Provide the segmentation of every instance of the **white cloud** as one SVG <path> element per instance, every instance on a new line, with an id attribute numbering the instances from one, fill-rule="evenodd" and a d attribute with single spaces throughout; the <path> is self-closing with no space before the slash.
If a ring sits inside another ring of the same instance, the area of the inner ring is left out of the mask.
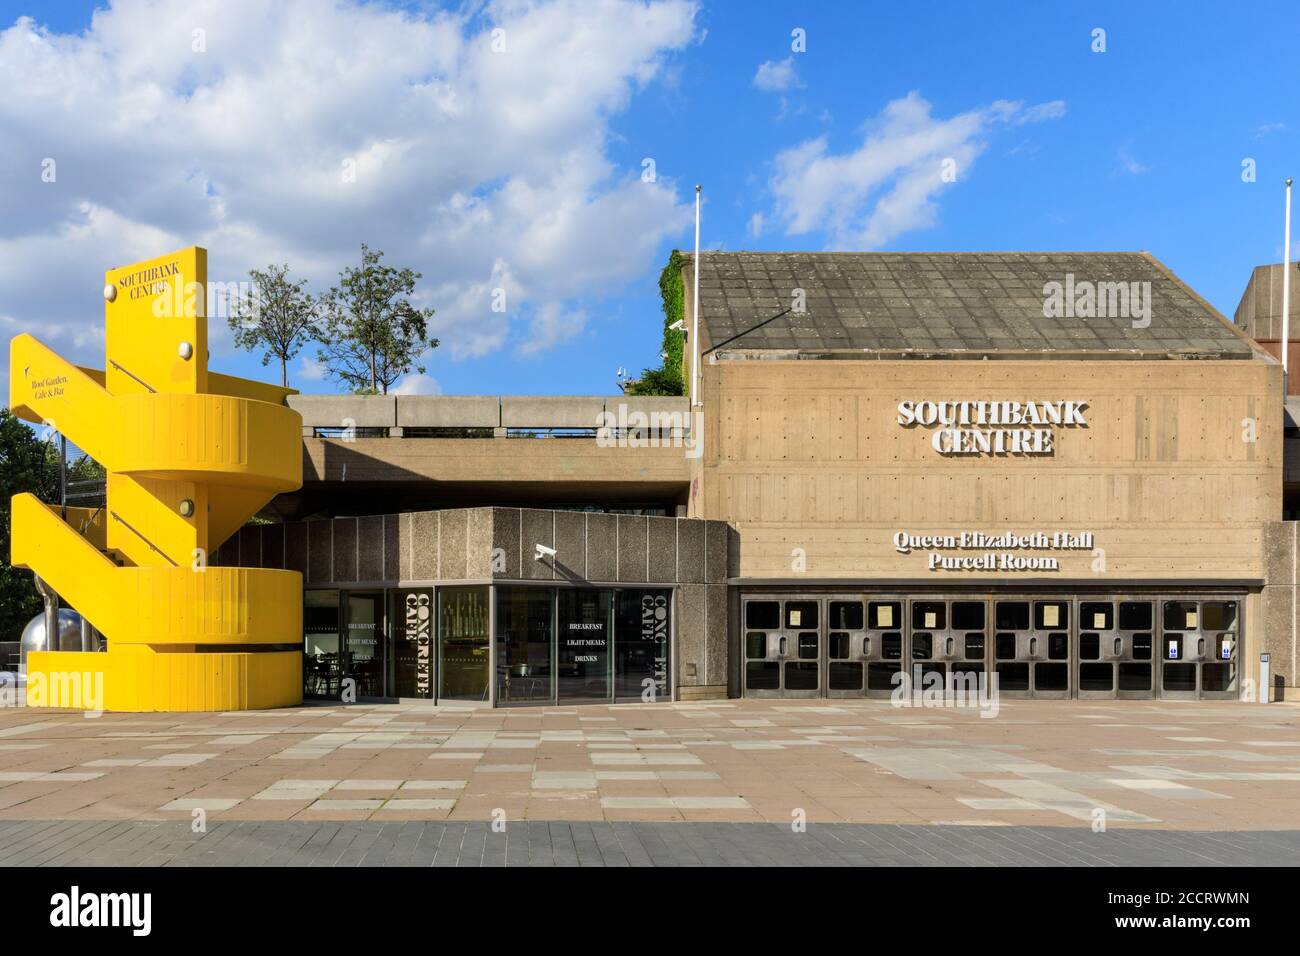
<path id="1" fill-rule="evenodd" d="M 915 92 L 887 104 L 881 114 L 864 125 L 861 145 L 841 154 L 831 153 L 827 136 L 816 137 L 776 154 L 770 188 L 775 201 L 774 214 L 789 235 L 802 235 L 817 230 L 827 233 L 829 249 L 878 249 L 902 233 L 933 225 L 937 213 L 936 196 L 942 189 L 965 178 L 997 127 L 1052 119 L 1064 115 L 1064 104 L 1058 101 L 1027 107 L 1019 102 L 1002 101 L 946 119 L 931 116 L 931 105 Z"/>
<path id="2" fill-rule="evenodd" d="M 327 376 L 327 368 L 315 358 L 315 351 L 310 354 L 304 352 L 299 354 L 299 362 L 296 374 L 297 380 L 318 381 L 324 381 Z"/>
<path id="3" fill-rule="evenodd" d="M 533 355 L 577 335 L 587 326 L 588 318 L 584 311 L 571 312 L 554 303 L 546 303 L 537 310 L 530 322 L 530 334 L 528 340 L 519 348 L 522 355 Z"/>
<path id="4" fill-rule="evenodd" d="M 1121 147 L 1117 152 L 1118 170 L 1131 176 L 1141 175 L 1149 171 L 1149 166 L 1143 164 L 1137 160 L 1129 148 Z"/>
<path id="5" fill-rule="evenodd" d="M 7 315 L 63 349 L 79 339 L 102 349 L 87 330 L 102 322 L 101 275 L 109 267 L 195 243 L 208 247 L 211 279 L 237 281 L 250 267 L 285 261 L 320 289 L 336 281 L 338 269 L 356 262 L 362 240 L 386 252 L 386 261 L 421 271 L 420 304 L 437 309 L 431 329 L 453 358 L 501 350 L 515 334 L 537 349 L 568 327 L 562 321 L 538 333 L 536 316 L 581 315 L 585 301 L 607 295 L 654 265 L 660 243 L 690 226 L 691 209 L 671 181 L 641 182 L 638 169 L 619 170 L 609 159 L 610 123 L 640 89 L 660 78 L 669 57 L 693 41 L 695 5 L 687 0 L 502 0 L 421 15 L 358 2 L 227 0 L 195 7 L 152 0 L 117 0 L 79 34 L 51 34 L 26 17 L 0 33 L 0 163 L 0 279 Z M 491 292 L 505 287 L 510 307 L 504 314 L 490 311 Z M 506 52 L 491 51 L 491 30 L 505 29 Z M 56 160 L 56 182 L 40 181 L 44 158 Z M 205 30 L 206 53 L 192 52 L 196 28 Z M 215 355 L 222 339 L 213 321 Z"/>
<path id="6" fill-rule="evenodd" d="M 766 61 L 759 66 L 752 81 L 754 86 L 761 90 L 772 92 L 783 91 L 797 87 L 801 85 L 795 69 L 793 55 L 781 61 Z"/>
<path id="7" fill-rule="evenodd" d="M 423 373 L 411 373 L 406 376 L 394 387 L 389 389 L 388 394 L 399 395 L 436 395 L 441 394 L 441 387 L 433 377 Z"/>
<path id="8" fill-rule="evenodd" d="M 750 237 L 757 238 L 761 236 L 764 228 L 765 218 L 761 212 L 755 212 L 751 216 L 747 224 L 747 232 Z"/>

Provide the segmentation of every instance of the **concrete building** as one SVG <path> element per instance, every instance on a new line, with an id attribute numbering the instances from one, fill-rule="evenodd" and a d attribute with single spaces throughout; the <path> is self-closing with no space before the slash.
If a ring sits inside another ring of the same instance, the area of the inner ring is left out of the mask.
<path id="1" fill-rule="evenodd" d="M 247 527 L 220 550 L 217 563 L 300 570 L 305 575 L 305 688 L 308 695 L 418 696 L 506 703 L 737 696 L 832 697 L 890 696 L 902 681 L 997 679 L 999 694 L 1038 697 L 1254 698 L 1260 654 L 1269 654 L 1274 697 L 1296 683 L 1296 525 L 1283 518 L 1284 424 L 1281 364 L 1147 253 L 869 254 L 705 253 L 700 262 L 700 342 L 699 390 L 691 398 L 291 397 L 303 420 L 303 488 L 272 502 L 279 524 Z M 691 257 L 685 257 L 686 328 L 693 327 Z"/>

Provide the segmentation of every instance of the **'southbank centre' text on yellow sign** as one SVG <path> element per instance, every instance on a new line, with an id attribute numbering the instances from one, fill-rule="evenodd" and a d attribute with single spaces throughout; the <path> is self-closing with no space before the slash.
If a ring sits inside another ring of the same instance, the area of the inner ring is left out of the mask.
<path id="1" fill-rule="evenodd" d="M 110 271 L 104 277 L 106 360 L 103 371 L 73 366 L 30 335 L 18 335 L 10 345 L 10 407 L 25 421 L 48 424 L 104 466 L 107 473 L 107 504 L 101 509 L 68 508 L 66 517 L 26 493 L 13 498 L 12 562 L 31 569 L 107 638 L 107 653 L 41 651 L 28 655 L 29 679 L 47 683 L 62 672 L 103 674 L 103 706 L 110 710 L 227 710 L 289 705 L 301 700 L 301 575 L 292 571 L 208 566 L 207 556 L 275 495 L 301 486 L 300 417 L 284 404 L 291 390 L 213 373 L 207 369 L 206 251 L 196 247 Z M 74 693 L 38 702 L 50 706 L 94 706 Z"/>

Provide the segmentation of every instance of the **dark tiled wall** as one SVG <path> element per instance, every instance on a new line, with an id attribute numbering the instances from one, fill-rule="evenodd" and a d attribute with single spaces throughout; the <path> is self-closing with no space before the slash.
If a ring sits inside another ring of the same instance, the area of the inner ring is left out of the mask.
<path id="1" fill-rule="evenodd" d="M 482 580 L 559 580 L 611 583 L 680 585 L 676 596 L 678 685 L 721 686 L 727 683 L 728 628 L 726 579 L 735 563 L 733 533 L 726 522 L 532 509 L 478 508 L 247 526 L 217 550 L 216 565 L 282 568 L 302 572 L 306 586 L 396 585 L 400 582 Z M 557 549 L 555 559 L 535 560 L 536 543 Z"/>

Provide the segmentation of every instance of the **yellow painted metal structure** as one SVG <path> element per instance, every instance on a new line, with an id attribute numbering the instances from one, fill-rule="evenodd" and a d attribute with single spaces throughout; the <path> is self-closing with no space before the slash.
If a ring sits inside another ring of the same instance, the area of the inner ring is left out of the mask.
<path id="1" fill-rule="evenodd" d="M 195 247 L 105 273 L 106 369 L 102 371 L 73 366 L 30 335 L 14 337 L 10 347 L 10 408 L 22 419 L 54 428 L 107 469 L 107 502 L 103 509 L 67 509 L 66 517 L 27 493 L 12 499 L 12 564 L 31 569 L 108 638 L 108 653 L 40 652 L 28 656 L 28 704 L 128 711 L 248 710 L 301 702 L 302 581 L 298 572 L 209 566 L 206 557 L 276 494 L 301 487 L 300 416 L 284 404 L 292 390 L 221 375 L 207 370 L 206 251 Z"/>

